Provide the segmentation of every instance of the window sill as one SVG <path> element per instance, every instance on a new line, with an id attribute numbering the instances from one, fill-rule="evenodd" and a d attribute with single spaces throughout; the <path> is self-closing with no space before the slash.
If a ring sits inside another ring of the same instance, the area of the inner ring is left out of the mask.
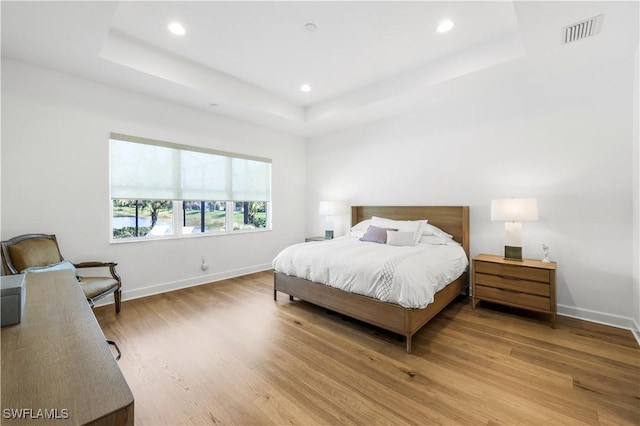
<path id="1" fill-rule="evenodd" d="M 223 231 L 217 232 L 197 233 L 191 234 L 169 235 L 150 236 L 142 237 L 125 238 L 117 239 L 110 238 L 110 244 L 140 243 L 141 242 L 159 241 L 181 239 L 185 239 L 209 237 L 229 236 L 236 235 L 244 235 L 249 234 L 270 232 L 273 229 L 263 229 L 239 230 L 229 232 Z"/>

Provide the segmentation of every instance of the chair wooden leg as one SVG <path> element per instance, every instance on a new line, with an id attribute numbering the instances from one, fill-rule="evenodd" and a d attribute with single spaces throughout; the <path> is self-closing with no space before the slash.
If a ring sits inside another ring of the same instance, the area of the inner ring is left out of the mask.
<path id="1" fill-rule="evenodd" d="M 119 289 L 114 292 L 116 314 L 119 314 L 121 309 L 121 290 Z"/>

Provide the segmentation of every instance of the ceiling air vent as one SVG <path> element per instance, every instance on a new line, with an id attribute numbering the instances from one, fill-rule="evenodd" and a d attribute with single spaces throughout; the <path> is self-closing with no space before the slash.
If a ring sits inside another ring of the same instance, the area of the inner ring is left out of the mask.
<path id="1" fill-rule="evenodd" d="M 562 28 L 562 44 L 565 44 L 573 42 L 595 35 L 600 31 L 602 20 L 602 14 L 597 16 Z"/>

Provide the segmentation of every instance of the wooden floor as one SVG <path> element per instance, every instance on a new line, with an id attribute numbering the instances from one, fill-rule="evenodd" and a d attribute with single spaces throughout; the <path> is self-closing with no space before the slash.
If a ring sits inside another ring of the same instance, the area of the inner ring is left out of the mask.
<path id="1" fill-rule="evenodd" d="M 107 338 L 116 340 L 124 353 L 119 363 L 135 397 L 135 421 L 140 425 L 225 424 L 229 425 L 308 424 L 440 424 L 605 425 L 640 424 L 640 351 L 630 332 L 559 317 L 557 329 L 551 329 L 545 317 L 485 304 L 472 311 L 468 298 L 460 297 L 414 336 L 414 354 L 406 354 L 404 343 L 391 333 L 353 321 L 298 300 L 291 302 L 283 293 L 273 302 L 272 274 L 267 272 L 125 302 L 120 315 L 115 316 L 112 305 L 94 309 Z"/>

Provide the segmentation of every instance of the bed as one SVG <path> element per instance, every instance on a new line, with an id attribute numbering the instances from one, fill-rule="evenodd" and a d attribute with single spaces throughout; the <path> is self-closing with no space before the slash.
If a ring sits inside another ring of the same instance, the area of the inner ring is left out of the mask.
<path id="1" fill-rule="evenodd" d="M 433 302 L 420 309 L 406 307 L 359 294 L 350 293 L 334 287 L 274 270 L 274 300 L 277 300 L 277 291 L 290 295 L 290 301 L 295 297 L 325 308 L 404 336 L 406 340 L 406 352 L 412 353 L 412 336 L 432 318 L 464 291 L 469 291 L 469 274 L 466 272 L 437 292 L 433 298 Z M 427 219 L 428 223 L 450 234 L 461 246 L 468 260 L 469 254 L 469 206 L 353 206 L 351 210 L 351 224 L 355 225 L 374 216 L 403 221 L 412 220 Z M 305 244 L 323 244 L 311 242 Z"/>

